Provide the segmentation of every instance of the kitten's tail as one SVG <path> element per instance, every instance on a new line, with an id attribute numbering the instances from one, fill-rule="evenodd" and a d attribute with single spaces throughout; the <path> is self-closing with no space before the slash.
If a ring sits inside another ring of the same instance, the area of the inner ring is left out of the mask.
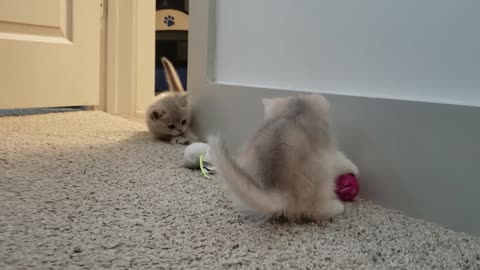
<path id="1" fill-rule="evenodd" d="M 165 75 L 169 88 L 170 91 L 183 93 L 185 91 L 182 84 L 180 80 L 177 72 L 172 64 L 166 57 L 162 57 L 161 60 L 163 67 L 164 67 Z"/>
<path id="2" fill-rule="evenodd" d="M 255 211 L 261 214 L 268 215 L 278 213 L 286 209 L 287 201 L 280 193 L 266 190 L 246 172 L 241 168 L 237 164 L 229 154 L 223 142 L 217 136 L 210 136 L 208 139 L 209 151 L 212 156 L 214 165 L 218 173 L 224 180 L 229 190 L 245 205 Z"/>

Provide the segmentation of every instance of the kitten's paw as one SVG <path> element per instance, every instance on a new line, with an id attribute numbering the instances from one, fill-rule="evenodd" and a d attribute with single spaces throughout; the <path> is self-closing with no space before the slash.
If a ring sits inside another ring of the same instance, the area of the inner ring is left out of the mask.
<path id="1" fill-rule="evenodd" d="M 341 214 L 345 211 L 345 208 L 342 202 L 337 199 L 332 199 L 325 204 L 320 206 L 316 213 L 317 219 L 322 220 L 329 219 Z"/>
<path id="2" fill-rule="evenodd" d="M 183 136 L 189 140 L 189 144 L 194 143 L 199 141 L 197 136 L 196 136 L 190 129 L 186 131 L 183 135 Z"/>
<path id="3" fill-rule="evenodd" d="M 339 200 L 337 199 L 335 199 L 330 201 L 329 212 L 328 212 L 331 216 L 332 217 L 342 214 L 345 210 L 344 204 Z"/>
<path id="4" fill-rule="evenodd" d="M 359 171 L 358 167 L 354 164 L 352 162 L 351 172 L 349 172 L 357 176 L 359 175 Z"/>
<path id="5" fill-rule="evenodd" d="M 338 151 L 336 155 L 336 160 L 338 175 L 349 174 L 359 175 L 359 170 L 357 166 L 341 152 Z"/>
<path id="6" fill-rule="evenodd" d="M 190 143 L 188 139 L 182 136 L 176 136 L 178 137 L 174 137 L 170 140 L 170 144 L 177 144 L 186 145 Z"/>
<path id="7" fill-rule="evenodd" d="M 191 134 L 187 136 L 188 141 L 189 139 L 189 144 L 194 143 L 199 141 L 197 136 L 196 136 L 192 134 Z"/>

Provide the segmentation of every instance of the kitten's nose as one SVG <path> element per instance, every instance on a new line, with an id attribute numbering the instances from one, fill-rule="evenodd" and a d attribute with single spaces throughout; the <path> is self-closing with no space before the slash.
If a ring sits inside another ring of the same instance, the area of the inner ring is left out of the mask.
<path id="1" fill-rule="evenodd" d="M 181 128 L 177 128 L 176 126 L 176 130 L 181 133 L 182 131 L 182 129 Z"/>

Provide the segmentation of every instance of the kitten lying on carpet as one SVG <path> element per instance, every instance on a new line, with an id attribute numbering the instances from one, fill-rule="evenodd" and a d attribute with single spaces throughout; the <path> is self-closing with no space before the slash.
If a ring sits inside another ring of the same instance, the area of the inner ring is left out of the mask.
<path id="1" fill-rule="evenodd" d="M 329 118 L 329 103 L 322 95 L 300 95 L 281 98 L 267 99 L 263 101 L 265 108 L 265 123 L 246 144 L 237 161 L 232 158 L 219 138 L 212 135 L 209 139 L 210 150 L 218 173 L 234 197 L 255 213 L 272 217 L 281 216 L 291 219 L 307 218 L 317 220 L 328 219 L 344 212 L 344 205 L 337 198 L 335 191 L 335 180 L 337 176 L 348 173 L 358 174 L 358 168 L 337 149 Z"/>
<path id="2" fill-rule="evenodd" d="M 146 112 L 146 123 L 151 133 L 158 138 L 164 141 L 174 144 L 189 144 L 198 141 L 197 136 L 190 130 L 191 116 L 191 108 L 188 96 L 184 89 L 176 71 L 170 61 L 166 58 L 162 57 L 161 61 L 164 67 L 168 85 L 169 85 L 169 91 L 157 95 L 156 99 L 149 107 Z"/>

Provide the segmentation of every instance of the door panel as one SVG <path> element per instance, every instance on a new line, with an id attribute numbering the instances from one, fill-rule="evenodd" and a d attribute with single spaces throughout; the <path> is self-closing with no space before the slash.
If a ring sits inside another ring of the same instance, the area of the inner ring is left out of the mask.
<path id="1" fill-rule="evenodd" d="M 67 2 L 63 0 L 43 0 L 39 1 L 25 0 L 1 0 L 2 4 L 8 3 L 8 8 L 4 8 L 0 9 L 0 18 L 4 21 L 14 23 L 28 24 L 51 27 L 58 27 L 60 24 L 60 5 Z"/>
<path id="2" fill-rule="evenodd" d="M 1 109 L 85 105 L 97 105 L 99 100 L 100 36 L 99 0 L 0 0 L 0 105 Z"/>

